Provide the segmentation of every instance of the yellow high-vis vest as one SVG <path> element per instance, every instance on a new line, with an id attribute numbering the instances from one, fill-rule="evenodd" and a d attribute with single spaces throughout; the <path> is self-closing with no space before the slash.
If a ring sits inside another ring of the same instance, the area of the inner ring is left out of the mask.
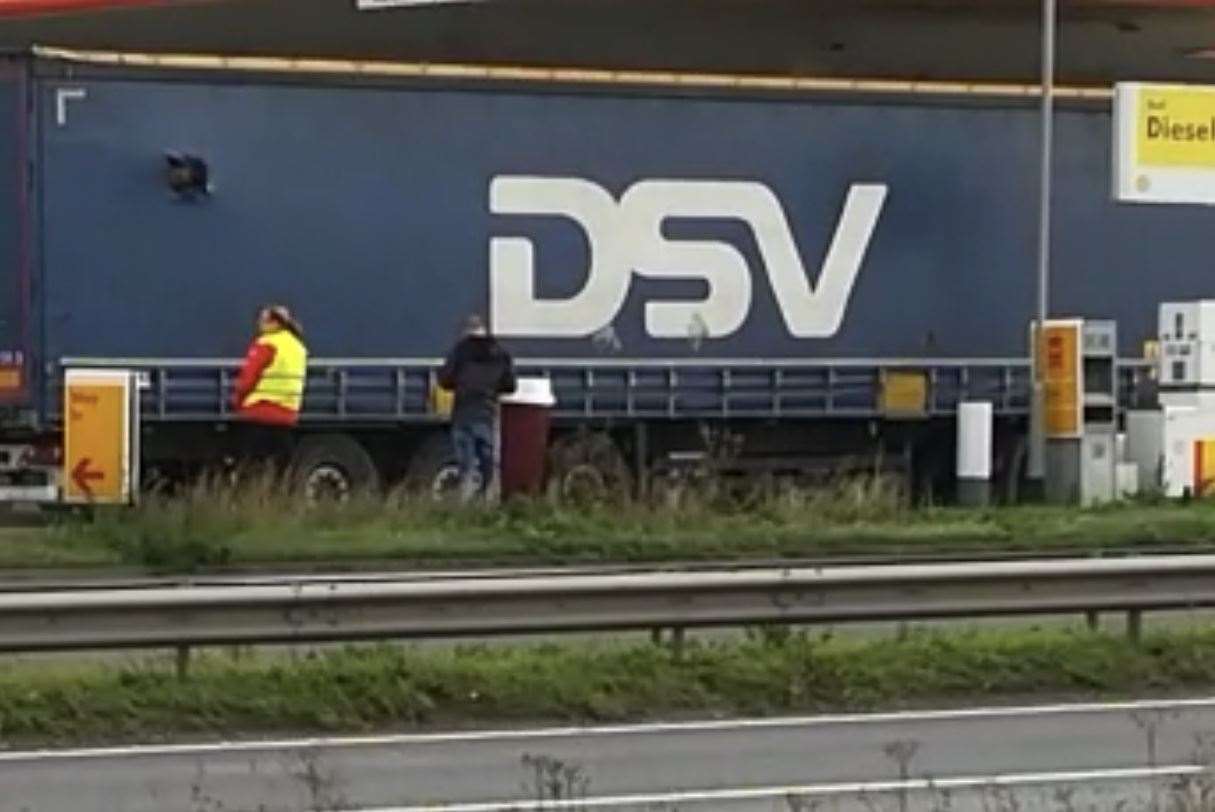
<path id="1" fill-rule="evenodd" d="M 308 353 L 305 345 L 287 329 L 261 335 L 257 340 L 259 344 L 268 345 L 274 348 L 275 354 L 272 362 L 264 371 L 256 386 L 245 399 L 243 405 L 247 407 L 259 402 L 276 404 L 294 412 L 300 412 L 304 393 Z"/>

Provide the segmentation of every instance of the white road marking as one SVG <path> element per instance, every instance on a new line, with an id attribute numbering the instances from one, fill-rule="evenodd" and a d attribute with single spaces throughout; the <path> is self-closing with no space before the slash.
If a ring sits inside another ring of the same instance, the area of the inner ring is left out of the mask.
<path id="1" fill-rule="evenodd" d="M 0 764 L 52 760 L 171 756 L 419 745 L 639 735 L 698 733 L 784 729 L 807 727 L 948 721 L 1000 718 L 1029 718 L 1070 714 L 1215 709 L 1215 697 L 1182 699 L 1139 700 L 1102 703 L 1079 703 L 1032 706 L 985 707 L 809 716 L 646 723 L 585 727 L 574 726 L 531 729 L 480 730 L 342 737 L 318 737 L 280 740 L 250 740 L 173 744 L 158 744 L 0 752 Z"/>
<path id="2" fill-rule="evenodd" d="M 1202 774 L 1210 769 L 1200 765 L 1183 764 L 1157 767 L 1099 769 L 1078 771 L 1001 774 L 922 779 L 764 787 L 591 797 L 580 799 L 542 801 L 544 810 L 607 808 L 643 808 L 649 805 L 703 803 L 775 799 L 791 797 L 814 798 L 884 794 L 901 791 L 937 791 L 1086 783 L 1109 781 L 1126 781 Z M 501 801 L 397 807 L 367 808 L 358 812 L 506 812 L 536 808 L 537 801 L 512 800 Z"/>

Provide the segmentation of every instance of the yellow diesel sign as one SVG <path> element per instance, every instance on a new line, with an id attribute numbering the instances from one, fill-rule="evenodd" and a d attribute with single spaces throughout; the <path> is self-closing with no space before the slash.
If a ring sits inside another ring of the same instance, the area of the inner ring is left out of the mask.
<path id="1" fill-rule="evenodd" d="M 1138 157 L 1140 165 L 1215 168 L 1215 90 L 1200 88 L 1147 86 L 1140 91 L 1136 140 Z"/>
<path id="2" fill-rule="evenodd" d="M 1132 83 L 1118 83 L 1115 89 L 1113 114 L 1113 194 L 1118 202 L 1215 205 L 1215 86 Z"/>
<path id="3" fill-rule="evenodd" d="M 65 502 L 94 504 L 121 504 L 131 501 L 137 463 L 133 449 L 135 413 L 132 375 L 126 372 L 69 370 L 65 383 L 64 406 L 65 445 L 63 479 Z"/>

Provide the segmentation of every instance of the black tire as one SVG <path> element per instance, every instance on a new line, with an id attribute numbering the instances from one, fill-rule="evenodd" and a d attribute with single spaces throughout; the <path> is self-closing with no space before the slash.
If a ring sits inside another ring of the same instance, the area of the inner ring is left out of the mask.
<path id="1" fill-rule="evenodd" d="M 459 477 L 457 464 L 449 433 L 436 431 L 426 436 L 411 456 L 408 463 L 405 484 L 407 489 L 412 493 L 429 495 L 437 500 L 459 493 Z"/>
<path id="2" fill-rule="evenodd" d="M 328 501 L 345 501 L 357 493 L 377 493 L 381 486 L 380 472 L 371 457 L 362 445 L 350 436 L 342 434 L 309 436 L 300 441 L 293 454 L 289 469 L 293 487 L 311 502 Z"/>
<path id="3" fill-rule="evenodd" d="M 1028 476 L 1029 438 L 1022 434 L 997 445 L 1001 452 L 998 457 L 1000 463 L 995 472 L 995 478 L 997 489 L 997 498 L 1007 505 L 1015 505 L 1026 495 Z"/>
<path id="4" fill-rule="evenodd" d="M 617 503 L 629 501 L 633 494 L 633 476 L 617 444 L 605 433 L 578 432 L 558 439 L 550 449 L 548 463 L 548 492 L 554 499 L 575 504 L 602 503 Z"/>

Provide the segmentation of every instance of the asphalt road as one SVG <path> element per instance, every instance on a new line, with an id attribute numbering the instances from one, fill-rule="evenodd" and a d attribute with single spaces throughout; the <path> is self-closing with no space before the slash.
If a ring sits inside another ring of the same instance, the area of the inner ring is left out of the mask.
<path id="1" fill-rule="evenodd" d="M 908 787 L 911 809 L 932 809 L 941 790 L 924 791 L 925 778 L 950 789 L 954 809 L 983 808 L 979 795 L 1008 791 L 1024 798 L 1021 809 L 1061 809 L 1058 793 L 1079 786 L 1077 798 L 1109 810 L 1123 797 L 1149 802 L 1152 786 L 1201 769 L 1206 762 L 1202 737 L 1215 733 L 1215 698 L 1155 702 L 954 710 L 790 719 L 735 720 L 594 728 L 484 731 L 252 743 L 242 742 L 0 754 L 0 812 L 61 812 L 79 810 L 136 812 L 333 809 L 415 810 L 434 807 L 479 812 L 500 809 L 564 808 L 536 802 L 554 795 L 542 785 L 555 784 L 594 809 L 806 809 L 897 808 L 898 789 Z"/>

